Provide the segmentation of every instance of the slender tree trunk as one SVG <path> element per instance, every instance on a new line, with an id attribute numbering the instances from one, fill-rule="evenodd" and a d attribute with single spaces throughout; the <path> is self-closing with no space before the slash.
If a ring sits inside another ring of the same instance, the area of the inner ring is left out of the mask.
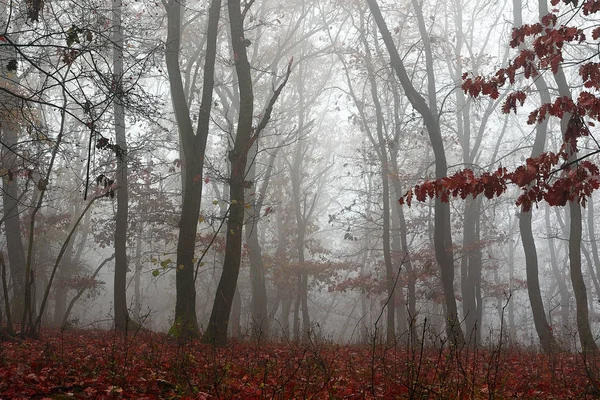
<path id="1" fill-rule="evenodd" d="M 228 7 L 232 46 L 235 62 L 240 100 L 237 130 L 233 148 L 229 153 L 229 159 L 231 163 L 231 170 L 229 182 L 230 200 L 229 217 L 227 223 L 226 248 L 223 270 L 217 289 L 208 327 L 204 337 L 206 342 L 221 346 L 227 344 L 227 337 L 229 317 L 237 283 L 241 259 L 242 233 L 245 205 L 244 194 L 247 154 L 251 145 L 253 130 L 252 124 L 254 103 L 251 73 L 245 44 L 244 21 L 241 9 L 240 0 L 227 0 Z"/>
<path id="2" fill-rule="evenodd" d="M 70 289 L 64 285 L 73 275 L 74 270 L 73 261 L 73 244 L 74 240 L 71 240 L 68 245 L 63 262 L 59 271 L 58 280 L 57 278 L 58 283 L 54 291 L 55 299 L 54 304 L 53 327 L 60 327 L 64 318 L 64 315 L 66 311 L 67 303 L 67 296 Z M 77 207 L 77 211 L 71 213 L 72 223 L 76 220 L 81 207 Z M 71 226 L 69 230 L 73 227 Z"/>
<path id="3" fill-rule="evenodd" d="M 0 155 L 2 160 L 2 166 L 8 171 L 2 174 L 2 203 L 8 262 L 12 284 L 12 297 L 11 301 L 12 317 L 15 321 L 21 321 L 23 313 L 24 301 L 26 258 L 23 244 L 19 204 L 19 193 L 17 175 L 19 167 L 18 150 L 17 146 L 20 127 L 17 119 L 20 101 L 9 92 L 1 91 L 0 96 L 0 103 L 3 109 L 0 119 L 0 133 L 2 140 Z M 19 83 L 17 74 L 13 71 L 9 71 L 6 67 L 11 60 L 17 60 L 16 48 L 6 46 L 0 53 L 0 83 L 9 90 L 16 89 Z M 6 22 L 4 12 L 0 12 L 1 19 L 0 23 L 3 28 Z"/>
<path id="4" fill-rule="evenodd" d="M 265 273 L 261 247 L 258 236 L 259 232 L 259 219 L 262 208 L 263 199 L 266 193 L 274 165 L 277 150 L 276 149 L 270 157 L 266 172 L 260 190 L 254 186 L 256 182 L 256 162 L 252 162 L 248 169 L 247 177 L 248 181 L 254 183 L 250 189 L 253 192 L 247 195 L 248 198 L 254 197 L 251 202 L 245 227 L 246 239 L 249 251 L 250 271 L 252 294 L 251 315 L 252 313 L 251 329 L 251 333 L 254 340 L 263 340 L 268 338 L 270 321 L 269 316 L 275 313 L 268 313 L 268 303 L 265 278 Z M 252 146 L 252 153 L 248 155 L 250 160 L 255 160 L 258 151 L 258 140 L 256 146 Z"/>
<path id="5" fill-rule="evenodd" d="M 17 179 L 15 175 L 17 166 L 16 161 L 16 155 L 10 151 L 15 150 L 15 146 L 17 142 L 17 134 L 18 124 L 7 120 L 0 122 L 3 143 L 1 155 L 6 169 L 11 172 L 2 176 L 2 185 L 3 213 L 8 261 L 13 290 L 11 302 L 12 315 L 15 320 L 19 321 L 22 316 L 23 310 L 25 275 L 25 267 L 26 261 L 22 238 L 20 214 L 18 205 L 19 201 L 19 193 Z"/>
<path id="6" fill-rule="evenodd" d="M 380 10 L 376 0 L 367 0 L 374 18 L 390 56 L 392 66 L 404 90 L 405 94 L 414 108 L 422 117 L 428 133 L 435 156 L 436 172 L 436 178 L 444 178 L 447 174 L 447 164 L 439 122 L 437 114 L 414 87 L 410 79 Z M 446 333 L 453 344 L 458 345 L 464 344 L 464 334 L 460 325 L 454 292 L 454 267 L 450 219 L 450 211 L 449 204 L 437 197 L 434 206 L 435 212 L 434 243 L 436 259 L 440 267 L 441 276 L 446 308 Z M 435 103 L 430 94 L 430 104 Z"/>
<path id="7" fill-rule="evenodd" d="M 548 323 L 544 309 L 539 282 L 538 261 L 537 251 L 532 229 L 532 217 L 531 210 L 525 210 L 522 208 L 520 213 L 519 226 L 521 234 L 521 239 L 525 255 L 527 283 L 527 288 L 533 315 L 534 323 L 541 345 L 545 352 L 550 352 L 558 347 L 553 334 Z M 535 157 L 542 153 L 545 147 L 547 128 L 547 119 L 536 126 L 536 135 L 531 153 L 531 157 Z M 550 103 L 549 91 L 543 76 L 539 76 L 534 81 L 542 103 Z M 513 14 L 514 24 L 517 28 L 522 26 L 522 4 L 521 0 L 513 0 Z"/>
<path id="8" fill-rule="evenodd" d="M 528 293 L 532 311 L 534 323 L 541 345 L 545 352 L 550 352 L 557 348 L 557 345 L 545 315 L 543 302 L 540 289 L 539 280 L 537 251 L 532 230 L 531 220 L 532 216 L 531 212 L 521 212 L 519 219 L 519 227 L 525 256 Z"/>
<path id="9" fill-rule="evenodd" d="M 597 277 L 600 277 L 600 258 L 598 250 L 598 245 L 596 241 L 595 231 L 594 216 L 594 201 L 593 196 L 590 196 L 587 203 L 588 215 L 587 224 L 588 222 L 588 233 L 591 249 L 592 255 L 594 262 Z"/>
<path id="10" fill-rule="evenodd" d="M 568 326 L 570 296 L 569 295 L 569 291 L 565 280 L 566 276 L 562 273 L 562 269 L 559 265 L 557 254 L 557 251 L 553 237 L 556 233 L 551 231 L 550 212 L 549 206 L 545 208 L 545 214 L 546 232 L 548 239 L 548 246 L 549 250 L 551 267 L 557 283 L 558 287 L 560 300 L 559 311 L 562 327 L 561 331 L 565 334 Z"/>
<path id="11" fill-rule="evenodd" d="M 300 333 L 300 312 L 302 284 L 302 275 L 300 271 L 294 275 L 296 275 L 296 296 L 294 304 L 293 317 L 293 334 L 294 340 L 299 341 L 301 340 Z"/>
<path id="12" fill-rule="evenodd" d="M 246 180 L 247 155 L 250 149 L 268 123 L 274 106 L 291 73 L 291 61 L 288 65 L 288 69 L 284 80 L 275 90 L 256 128 L 252 124 L 253 120 L 254 98 L 250 65 L 247 54 L 247 42 L 244 35 L 244 19 L 247 9 L 242 14 L 240 0 L 228 0 L 228 7 L 232 47 L 234 55 L 240 102 L 237 129 L 233 148 L 228 155 L 231 165 L 229 184 L 230 202 L 223 270 L 217 289 L 209 322 L 203 340 L 217 346 L 223 346 L 227 344 L 227 334 L 232 302 L 238 278 L 241 259 L 242 233 L 245 210 L 245 189 L 251 183 Z"/>
<path id="13" fill-rule="evenodd" d="M 292 296 L 284 296 L 280 317 L 280 321 L 281 325 L 282 333 L 284 340 L 290 340 L 290 325 L 289 318 L 292 306 Z"/>
<path id="14" fill-rule="evenodd" d="M 570 215 L 569 256 L 569 260 L 571 280 L 575 297 L 577 310 L 577 324 L 581 345 L 584 351 L 596 351 L 597 349 L 593 333 L 592 333 L 589 321 L 587 297 L 586 287 L 582 272 L 581 257 L 582 224 L 581 207 L 576 200 L 569 203 Z"/>
<path id="15" fill-rule="evenodd" d="M 304 140 L 301 139 L 297 141 L 291 168 L 292 199 L 293 199 L 296 222 L 296 247 L 299 271 L 298 273 L 297 298 L 294 309 L 294 336 L 296 340 L 308 340 L 310 328 L 310 317 L 308 309 L 308 273 L 305 269 L 305 239 L 307 220 L 308 219 L 306 203 L 302 201 L 301 185 L 303 176 Z M 297 76 L 298 98 L 299 105 L 298 120 L 298 129 L 300 132 L 306 129 L 305 122 L 305 102 L 303 81 L 304 73 L 303 65 L 300 65 Z M 302 333 L 299 332 L 299 313 L 300 307 L 302 310 Z"/>
<path id="16" fill-rule="evenodd" d="M 117 208 L 115 220 L 115 260 L 114 295 L 115 329 L 122 331 L 127 331 L 129 319 L 127 301 L 126 288 L 128 264 L 126 247 L 128 224 L 128 177 L 127 150 L 125 118 L 125 111 L 123 103 L 123 43 L 122 20 L 122 0 L 115 0 L 112 5 L 113 27 L 113 67 L 114 109 L 114 125 L 117 149 L 116 153 L 117 163 L 117 184 L 119 188 L 116 192 L 117 202 Z"/>
<path id="17" fill-rule="evenodd" d="M 513 244 L 511 239 L 508 243 L 508 258 L 509 280 L 509 292 L 511 297 L 508 306 L 508 323 L 509 343 L 516 343 L 517 337 L 517 332 L 515 320 L 515 300 L 513 296 L 514 290 L 514 260 L 515 250 L 518 244 Z M 509 231 L 512 237 L 513 228 L 512 227 L 512 217 L 508 217 L 510 218 L 509 227 Z"/>
<path id="18" fill-rule="evenodd" d="M 383 128 L 384 118 L 378 92 L 372 57 L 366 35 L 366 26 L 364 18 L 364 13 L 361 12 L 361 40 L 363 44 L 363 49 L 365 53 L 365 62 L 367 70 L 371 97 L 374 105 L 376 118 L 376 139 L 372 134 L 370 129 L 366 129 L 368 135 L 371 142 L 375 147 L 379 159 L 381 180 L 382 184 L 382 237 L 383 253 L 386 277 L 387 300 L 386 307 L 386 343 L 390 346 L 396 344 L 396 325 L 395 321 L 396 305 L 396 296 L 395 292 L 396 276 L 393 265 L 391 253 L 390 205 L 390 188 L 389 179 L 390 173 L 387 146 L 387 142 L 384 136 Z"/>
<path id="19" fill-rule="evenodd" d="M 140 221 L 138 223 L 138 230 L 136 240 L 135 265 L 134 282 L 134 311 L 133 311 L 135 320 L 141 323 L 142 321 L 142 317 L 141 313 L 142 307 L 141 279 L 141 274 L 143 266 L 142 257 L 141 259 L 142 247 L 143 223 L 144 222 Z"/>
<path id="20" fill-rule="evenodd" d="M 578 199 L 573 201 L 569 201 L 570 220 L 569 241 L 569 264 L 572 285 L 576 302 L 577 323 L 581 345 L 584 351 L 597 351 L 597 346 L 590 326 L 586 287 L 582 271 L 581 258 L 582 224 L 582 215 L 581 206 Z M 570 89 L 561 66 L 558 70 L 554 75 L 558 88 L 559 94 L 564 97 L 571 97 Z M 578 128 L 571 126 L 576 121 L 571 114 L 565 113 L 561 121 L 561 128 L 563 135 L 563 142 L 568 143 L 568 130 Z M 569 161 L 572 162 L 577 159 L 577 150 L 572 148 L 571 145 L 567 143 L 567 151 L 569 155 Z M 545 2 L 540 1 L 540 8 L 542 3 L 545 7 Z M 574 167 L 568 166 L 567 171 Z"/>
<path id="21" fill-rule="evenodd" d="M 407 287 L 407 307 L 410 329 L 412 330 L 415 326 L 413 319 L 416 318 L 416 278 L 409 251 L 408 240 L 408 232 L 404 210 L 397 200 L 404 194 L 403 190 L 398 167 L 398 143 L 401 135 L 400 108 L 400 98 L 399 89 L 393 71 L 390 74 L 392 82 L 392 87 L 394 102 L 394 111 L 395 133 L 394 147 L 390 149 L 390 160 L 391 172 L 390 176 L 393 187 L 393 199 L 399 224 L 399 236 L 401 245 L 403 266 L 405 267 L 408 280 Z"/>
<path id="22" fill-rule="evenodd" d="M 254 340 L 262 340 L 268 338 L 269 321 L 267 307 L 267 298 L 264 267 L 262 256 L 262 250 L 258 238 L 260 204 L 260 199 L 256 199 L 258 192 L 255 186 L 256 182 L 256 162 L 254 161 L 248 166 L 247 181 L 253 183 L 250 189 L 254 195 L 254 199 L 250 193 L 247 196 L 249 204 L 248 216 L 245 227 L 246 240 L 250 265 L 250 276 L 252 293 L 251 310 L 251 335 Z M 252 148 L 248 158 L 251 160 L 255 160 L 257 153 L 258 141 Z"/>

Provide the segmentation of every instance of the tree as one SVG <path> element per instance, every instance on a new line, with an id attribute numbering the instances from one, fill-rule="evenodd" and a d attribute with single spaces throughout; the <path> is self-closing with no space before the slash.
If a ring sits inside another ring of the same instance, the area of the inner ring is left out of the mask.
<path id="1" fill-rule="evenodd" d="M 19 87 L 19 78 L 17 74 L 17 52 L 15 47 L 6 45 L 3 40 L 0 44 L 0 84 L 9 90 L 0 92 L 2 108 L 0 110 L 0 133 L 2 141 L 2 150 L 1 154 L 3 167 L 1 175 L 2 181 L 3 220 L 5 228 L 8 262 L 11 274 L 13 287 L 12 304 L 12 317 L 19 321 L 23 311 L 23 299 L 25 280 L 25 265 L 26 261 L 22 237 L 20 209 L 19 205 L 21 197 L 18 186 L 18 176 L 19 166 L 22 161 L 17 147 L 20 128 L 18 119 L 19 99 L 11 92 Z M 3 9 L 0 13 L 0 26 L 2 30 L 0 35 L 5 36 L 9 28 L 6 13 L 8 9 Z"/>
<path id="2" fill-rule="evenodd" d="M 499 167 L 496 171 L 475 176 L 470 169 L 464 169 L 451 176 L 427 182 L 415 188 L 414 193 L 418 201 L 430 197 L 438 197 L 447 201 L 451 195 L 465 197 L 483 194 L 489 199 L 504 194 L 509 184 L 515 184 L 522 192 L 515 203 L 528 213 L 534 204 L 543 201 L 552 206 L 565 206 L 568 202 L 570 211 L 569 257 L 570 271 L 577 307 L 577 323 L 581 345 L 585 351 L 596 351 L 596 345 L 589 326 L 587 296 L 581 268 L 581 206 L 586 204 L 588 196 L 600 187 L 599 167 L 588 159 L 592 155 L 598 153 L 600 148 L 580 156 L 578 142 L 581 138 L 590 135 L 588 125 L 599 119 L 597 98 L 590 90 L 600 88 L 594 77 L 600 75 L 600 64 L 586 61 L 579 66 L 578 74 L 584 86 L 576 101 L 572 97 L 563 71 L 563 48 L 567 43 L 581 44 L 587 39 L 584 29 L 579 27 L 558 25 L 558 9 L 541 17 L 538 23 L 514 28 L 510 47 L 519 48 L 528 38 L 532 40 L 531 47 L 522 48 L 508 66 L 499 70 L 491 78 L 463 76 L 463 91 L 474 97 L 486 95 L 496 99 L 499 95 L 499 88 L 515 83 L 517 73 L 521 71 L 526 79 L 536 79 L 542 70 L 550 70 L 554 75 L 558 85 L 558 96 L 536 108 L 529 114 L 528 123 L 540 125 L 550 117 L 558 118 L 561 122 L 562 144 L 557 152 L 546 152 L 527 159 L 526 163 L 509 172 L 506 168 Z M 525 103 L 528 96 L 522 89 L 509 93 L 503 105 L 503 112 L 509 113 Z M 580 8 L 584 15 L 593 14 L 600 11 L 594 1 L 585 1 Z M 591 32 L 594 40 L 600 37 L 600 29 L 596 28 Z M 414 191 L 409 191 L 400 201 L 410 201 Z M 559 0 L 553 0 L 553 5 L 557 5 Z"/>
<path id="3" fill-rule="evenodd" d="M 163 4 L 167 10 L 168 22 L 168 30 L 165 54 L 172 101 L 178 127 L 182 157 L 182 171 L 183 197 L 177 249 L 176 274 L 176 287 L 177 293 L 174 324 L 170 333 L 184 337 L 198 337 L 199 333 L 196 312 L 195 269 L 194 260 L 196 237 L 202 195 L 204 155 L 209 131 L 213 92 L 215 61 L 217 53 L 217 41 L 221 4 L 221 0 L 212 0 L 208 14 L 207 37 L 207 44 L 205 55 L 202 96 L 196 132 L 194 131 L 187 101 L 184 90 L 179 61 L 180 56 L 182 4 L 177 0 L 164 0 Z"/>
<path id="4" fill-rule="evenodd" d="M 231 164 L 231 168 L 229 180 L 229 196 L 230 202 L 227 225 L 226 247 L 222 273 L 217 289 L 209 323 L 203 339 L 207 342 L 215 345 L 224 346 L 227 342 L 228 324 L 239 273 L 241 259 L 242 237 L 242 229 L 244 221 L 245 205 L 244 190 L 249 184 L 246 178 L 247 155 L 250 149 L 268 123 L 274 106 L 291 73 L 292 60 L 290 60 L 286 74 L 281 83 L 275 90 L 257 126 L 253 127 L 254 94 L 250 65 L 247 52 L 248 42 L 245 37 L 244 24 L 245 17 L 252 3 L 248 3 L 242 12 L 240 0 L 228 0 L 227 4 L 230 23 L 231 37 L 231 44 L 235 65 L 239 95 L 239 107 L 238 120 L 233 149 L 229 151 L 228 157 Z"/>
<path id="5" fill-rule="evenodd" d="M 435 156 L 436 172 L 436 178 L 444 178 L 447 173 L 447 164 L 441 132 L 435 104 L 435 91 L 432 87 L 432 76 L 429 75 L 429 106 L 421 95 L 414 87 L 407 73 L 404 65 L 376 0 L 367 0 L 370 9 L 391 58 L 391 64 L 404 90 L 405 94 L 415 110 L 420 114 L 427 129 Z M 444 201 L 442 197 L 436 196 L 435 201 L 435 222 L 434 233 L 435 255 L 440 268 L 446 308 L 446 331 L 450 340 L 457 345 L 464 343 L 464 335 L 459 321 L 454 290 L 454 265 L 450 224 L 450 211 L 448 203 Z M 431 59 L 426 57 L 428 75 L 433 73 Z"/>
<path id="6" fill-rule="evenodd" d="M 115 326 L 117 330 L 126 331 L 129 327 L 130 318 L 128 312 L 126 291 L 128 263 L 127 258 L 127 239 L 129 208 L 128 200 L 129 196 L 127 150 L 124 101 L 123 96 L 123 48 L 124 42 L 122 29 L 122 0 L 117 0 L 112 3 L 113 31 L 113 84 L 115 89 L 114 114 L 114 125 L 117 150 L 117 184 L 119 188 L 116 193 L 117 201 L 117 206 L 114 243 L 115 249 L 114 303 L 115 313 Z"/>

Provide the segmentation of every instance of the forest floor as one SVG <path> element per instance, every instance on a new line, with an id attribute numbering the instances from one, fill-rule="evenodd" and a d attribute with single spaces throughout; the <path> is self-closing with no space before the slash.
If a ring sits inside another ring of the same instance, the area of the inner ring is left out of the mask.
<path id="1" fill-rule="evenodd" d="M 39 339 L 11 339 L 0 341 L 0 399 L 56 399 L 79 398 L 106 399 L 338 399 L 440 399 L 554 399 L 599 398 L 600 382 L 593 377 L 600 376 L 600 358 L 585 357 L 581 354 L 559 353 L 548 355 L 520 348 L 464 348 L 459 350 L 394 347 L 345 346 L 315 342 L 303 345 L 289 344 L 262 344 L 234 342 L 225 348 L 215 348 L 193 341 L 182 343 L 165 335 L 146 332 L 126 335 L 109 331 L 91 330 L 45 330 Z"/>

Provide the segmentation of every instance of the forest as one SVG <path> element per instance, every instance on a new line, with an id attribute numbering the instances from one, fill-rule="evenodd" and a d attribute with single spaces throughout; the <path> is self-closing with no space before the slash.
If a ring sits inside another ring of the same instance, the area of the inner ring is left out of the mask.
<path id="1" fill-rule="evenodd" d="M 600 118 L 600 0 L 573 0 L 0 0 L 0 171 L 2 194 L 0 217 L 0 399 L 127 398 L 146 399 L 289 398 L 339 399 L 398 398 L 488 399 L 519 398 L 567 399 L 600 397 L 600 252 L 595 232 L 599 224 L 600 150 L 597 125 Z"/>

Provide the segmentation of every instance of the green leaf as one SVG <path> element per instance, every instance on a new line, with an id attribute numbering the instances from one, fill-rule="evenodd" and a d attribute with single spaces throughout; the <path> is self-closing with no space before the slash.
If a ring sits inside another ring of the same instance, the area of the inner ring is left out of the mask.
<path id="1" fill-rule="evenodd" d="M 171 259 L 166 259 L 162 261 L 161 262 L 160 264 L 162 268 L 166 268 L 172 261 Z"/>
<path id="2" fill-rule="evenodd" d="M 152 276 L 155 277 L 159 276 L 160 272 L 159 270 L 153 270 L 152 272 Z"/>

